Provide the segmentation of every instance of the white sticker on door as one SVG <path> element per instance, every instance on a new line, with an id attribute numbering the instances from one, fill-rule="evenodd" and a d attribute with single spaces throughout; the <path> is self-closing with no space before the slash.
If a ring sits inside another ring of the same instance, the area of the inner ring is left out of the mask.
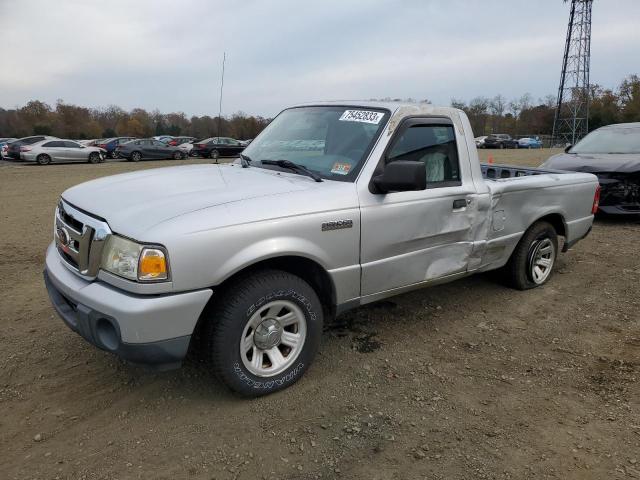
<path id="1" fill-rule="evenodd" d="M 347 121 L 360 122 L 374 124 L 378 124 L 384 115 L 384 113 L 374 111 L 358 110 L 346 110 L 339 119 L 341 121 Z"/>

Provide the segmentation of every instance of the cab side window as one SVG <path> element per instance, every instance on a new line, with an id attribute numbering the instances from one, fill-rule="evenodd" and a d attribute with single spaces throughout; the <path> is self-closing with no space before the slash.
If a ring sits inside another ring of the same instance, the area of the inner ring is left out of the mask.
<path id="1" fill-rule="evenodd" d="M 453 125 L 417 124 L 406 128 L 395 141 L 387 156 L 387 163 L 399 160 L 420 161 L 425 163 L 427 179 L 427 188 L 461 185 L 460 176 L 459 162 Z"/>

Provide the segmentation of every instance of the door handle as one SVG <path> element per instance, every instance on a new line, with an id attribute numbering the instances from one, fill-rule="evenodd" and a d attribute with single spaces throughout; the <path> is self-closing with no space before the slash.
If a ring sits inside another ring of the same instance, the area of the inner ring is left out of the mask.
<path id="1" fill-rule="evenodd" d="M 467 200 L 465 199 L 457 199 L 453 201 L 453 209 L 456 210 L 464 208 L 467 206 Z"/>

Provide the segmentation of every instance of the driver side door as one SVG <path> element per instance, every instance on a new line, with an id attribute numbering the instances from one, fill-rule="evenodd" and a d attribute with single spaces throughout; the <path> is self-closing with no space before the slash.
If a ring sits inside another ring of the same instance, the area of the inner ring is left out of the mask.
<path id="1" fill-rule="evenodd" d="M 366 188 L 359 186 L 361 209 L 361 296 L 365 297 L 418 285 L 466 272 L 473 245 L 472 224 L 476 208 L 474 198 L 475 190 L 466 165 L 461 165 L 460 158 L 467 159 L 466 144 L 457 145 L 455 124 L 449 119 L 442 117 L 414 117 L 405 120 L 399 125 L 373 176 L 381 174 L 388 163 L 400 160 L 425 162 L 427 176 L 426 189 L 417 191 L 401 191 L 385 193 L 376 193 L 370 179 L 363 179 L 370 184 Z"/>

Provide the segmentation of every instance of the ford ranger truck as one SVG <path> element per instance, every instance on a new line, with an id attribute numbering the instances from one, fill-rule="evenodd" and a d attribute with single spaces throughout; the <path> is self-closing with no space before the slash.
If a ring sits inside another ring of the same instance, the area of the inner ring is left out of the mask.
<path id="1" fill-rule="evenodd" d="M 343 102 L 302 105 L 283 110 L 234 163 L 193 165 L 154 169 L 101 178 L 70 188 L 62 194 L 55 211 L 54 239 L 46 252 L 45 284 L 54 307 L 68 326 L 97 347 L 131 362 L 165 369 L 179 366 L 191 346 L 225 385 L 244 396 L 259 396 L 289 387 L 305 373 L 318 350 L 323 323 L 349 309 L 418 288 L 448 282 L 476 273 L 499 269 L 506 283 L 524 291 L 549 282 L 560 247 L 564 252 L 590 232 L 598 199 L 598 180 L 591 174 L 480 164 L 470 124 L 463 111 L 424 104 Z"/>

